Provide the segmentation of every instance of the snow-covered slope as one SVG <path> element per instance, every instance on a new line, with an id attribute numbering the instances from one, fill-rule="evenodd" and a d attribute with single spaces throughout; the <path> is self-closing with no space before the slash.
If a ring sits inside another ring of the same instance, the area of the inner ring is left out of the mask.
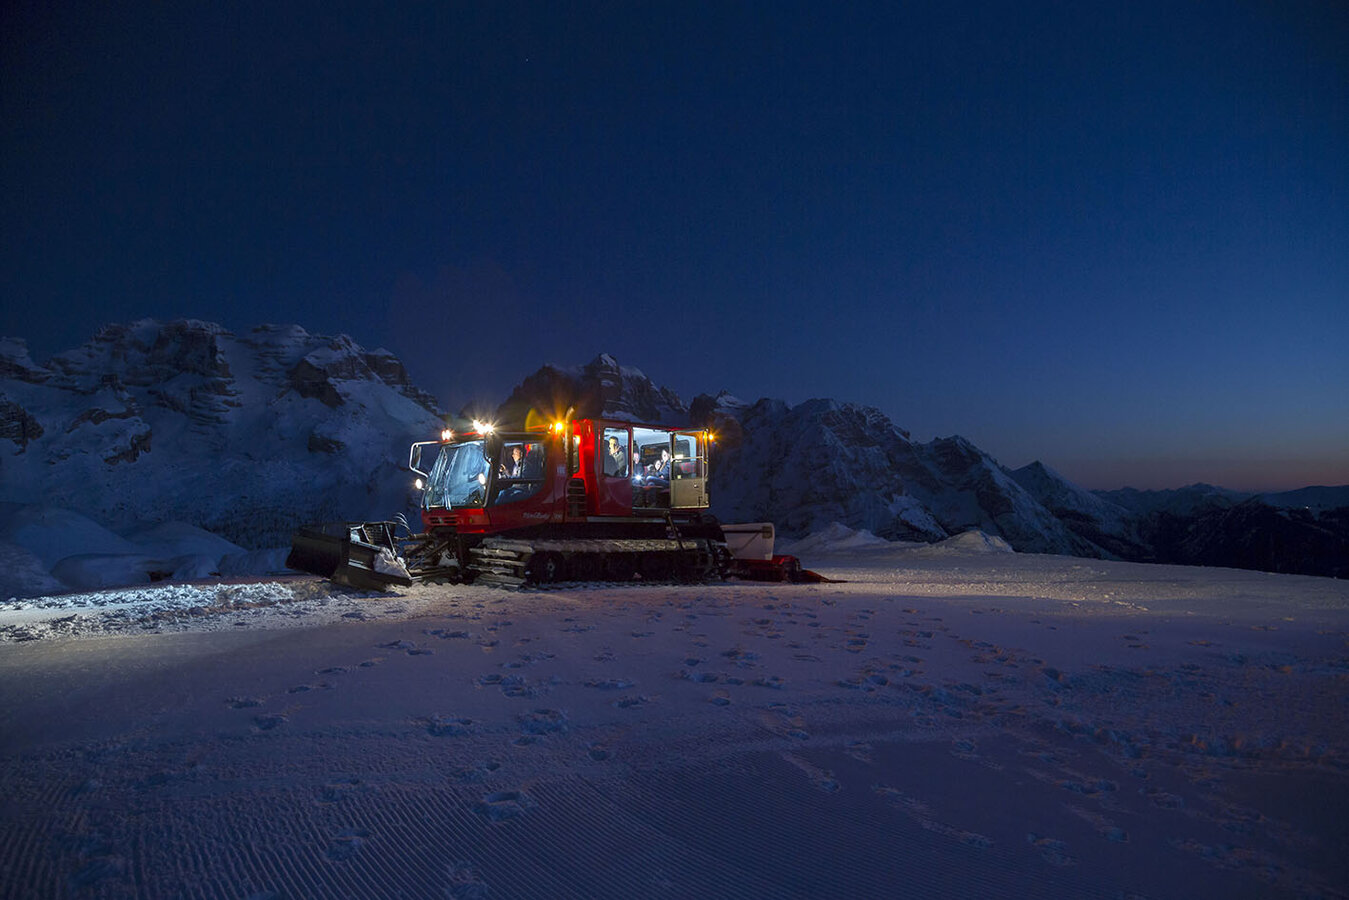
<path id="1" fill-rule="evenodd" d="M 718 435 L 711 491 L 714 512 L 724 521 L 773 521 L 784 538 L 798 537 L 837 523 L 893 540 L 935 541 L 975 528 L 1001 535 L 1019 550 L 1097 555 L 1100 549 L 1076 537 L 986 455 L 960 437 L 916 445 L 879 410 L 823 398 L 793 406 L 766 397 L 751 405 L 727 393 L 699 396 L 688 406 L 671 390 L 656 385 L 639 369 L 622 365 L 607 353 L 580 367 L 545 366 L 526 378 L 497 413 L 502 419 L 551 418 L 572 409 L 575 416 L 601 416 L 651 423 L 711 427 Z"/>
<path id="2" fill-rule="evenodd" d="M 367 351 L 346 336 L 313 335 L 298 326 L 261 326 L 242 336 L 205 321 L 146 321 L 106 327 L 82 347 L 38 365 L 20 340 L 0 341 L 0 494 L 4 500 L 73 509 L 119 532 L 174 520 L 204 528 L 246 548 L 285 544 L 296 523 L 333 518 L 385 517 L 409 506 L 408 483 L 399 470 L 410 441 L 437 432 L 442 425 L 432 397 L 414 388 L 398 360 L 386 350 Z"/>
<path id="3" fill-rule="evenodd" d="M 724 519 L 736 521 L 774 521 L 787 537 L 818 531 L 835 522 L 893 540 L 933 541 L 974 529 L 1003 537 L 1018 551 L 1096 555 L 1102 551 L 1073 534 L 985 453 L 960 436 L 918 444 L 875 408 L 828 400 L 811 400 L 791 408 L 781 401 L 763 400 L 747 408 L 721 403 L 696 402 L 694 407 L 709 412 L 708 422 L 724 437 L 719 443 L 712 487 L 714 510 Z"/>
<path id="4" fill-rule="evenodd" d="M 711 491 L 714 512 L 724 521 L 773 521 L 784 538 L 798 537 L 838 523 L 892 540 L 936 541 L 974 528 L 997 534 L 1021 551 L 1100 555 L 1101 549 L 1074 534 L 986 454 L 959 436 L 919 445 L 877 409 L 821 398 L 793 406 L 766 397 L 751 405 L 727 393 L 699 396 L 688 406 L 671 390 L 657 386 L 639 369 L 622 365 L 607 353 L 580 367 L 545 366 L 526 378 L 497 413 L 502 419 L 551 418 L 573 408 L 575 416 L 602 416 L 651 423 L 711 427 L 718 435 Z"/>
<path id="5" fill-rule="evenodd" d="M 1125 508 L 1075 484 L 1041 462 L 1037 461 L 1008 473 L 1069 529 L 1082 538 L 1118 557 L 1129 559 L 1143 558 L 1147 552 L 1137 532 L 1138 517 Z"/>

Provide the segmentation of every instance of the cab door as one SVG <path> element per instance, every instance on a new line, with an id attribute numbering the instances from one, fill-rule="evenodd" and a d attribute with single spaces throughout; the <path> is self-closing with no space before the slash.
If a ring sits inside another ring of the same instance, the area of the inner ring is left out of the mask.
<path id="1" fill-rule="evenodd" d="M 701 432 L 677 432 L 672 435 L 672 458 L 670 478 L 670 507 L 678 509 L 707 508 L 709 504 L 707 489 L 707 448 L 705 434 Z"/>
<path id="2" fill-rule="evenodd" d="M 596 431 L 597 489 L 596 515 L 605 516 L 632 516 L 633 490 L 630 475 L 632 438 L 630 425 L 615 423 L 597 423 Z"/>

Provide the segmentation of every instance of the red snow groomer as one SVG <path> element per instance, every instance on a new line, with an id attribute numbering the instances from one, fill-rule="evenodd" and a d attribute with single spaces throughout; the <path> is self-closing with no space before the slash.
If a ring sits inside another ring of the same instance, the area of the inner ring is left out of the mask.
<path id="1" fill-rule="evenodd" d="M 396 522 L 347 523 L 299 529 L 286 565 L 359 587 L 374 588 L 420 580 L 475 581 L 515 585 L 578 581 L 700 581 L 732 575 L 763 580 L 811 580 L 794 557 L 772 557 L 769 537 L 769 558 L 737 559 L 720 524 L 708 512 L 709 432 L 601 419 L 575 419 L 509 431 L 478 421 L 467 430 L 442 432 L 440 440 L 413 443 L 408 465 L 421 492 L 422 533 L 396 538 Z M 762 541 L 746 553 L 761 558 Z"/>

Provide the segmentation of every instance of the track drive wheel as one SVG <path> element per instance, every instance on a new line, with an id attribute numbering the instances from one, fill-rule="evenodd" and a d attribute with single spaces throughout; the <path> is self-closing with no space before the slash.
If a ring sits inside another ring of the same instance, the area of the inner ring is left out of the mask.
<path id="1" fill-rule="evenodd" d="M 527 580 L 535 583 L 544 584 L 554 583 L 562 579 L 564 570 L 563 561 L 559 554 L 550 552 L 541 552 L 533 555 L 527 566 Z"/>
<path id="2" fill-rule="evenodd" d="M 640 568 L 643 579 L 649 581 L 666 581 L 672 577 L 674 569 L 673 561 L 668 553 L 660 552 L 651 552 L 642 555 L 640 562 Z"/>
<path id="3" fill-rule="evenodd" d="M 621 552 L 607 554 L 605 561 L 605 578 L 610 581 L 621 582 L 627 582 L 632 580 L 637 571 L 637 558 L 631 553 Z"/>

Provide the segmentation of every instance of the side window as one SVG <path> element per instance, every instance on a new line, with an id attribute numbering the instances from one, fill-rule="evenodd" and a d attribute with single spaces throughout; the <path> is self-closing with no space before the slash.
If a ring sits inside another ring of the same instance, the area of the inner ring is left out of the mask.
<path id="1" fill-rule="evenodd" d="M 676 436 L 675 441 L 674 464 L 672 468 L 672 477 L 676 479 L 695 478 L 704 478 L 704 453 L 701 436 L 696 434 L 680 434 Z"/>
<path id="2" fill-rule="evenodd" d="M 606 428 L 603 434 L 601 452 L 603 463 L 603 471 L 606 477 L 627 478 L 629 469 L 628 432 L 626 428 Z"/>
<path id="3" fill-rule="evenodd" d="M 534 495 L 542 488 L 545 478 L 546 446 L 543 442 L 526 441 L 515 443 L 508 443 L 504 446 L 496 484 L 497 493 L 492 505 L 502 505 L 519 501 Z"/>

